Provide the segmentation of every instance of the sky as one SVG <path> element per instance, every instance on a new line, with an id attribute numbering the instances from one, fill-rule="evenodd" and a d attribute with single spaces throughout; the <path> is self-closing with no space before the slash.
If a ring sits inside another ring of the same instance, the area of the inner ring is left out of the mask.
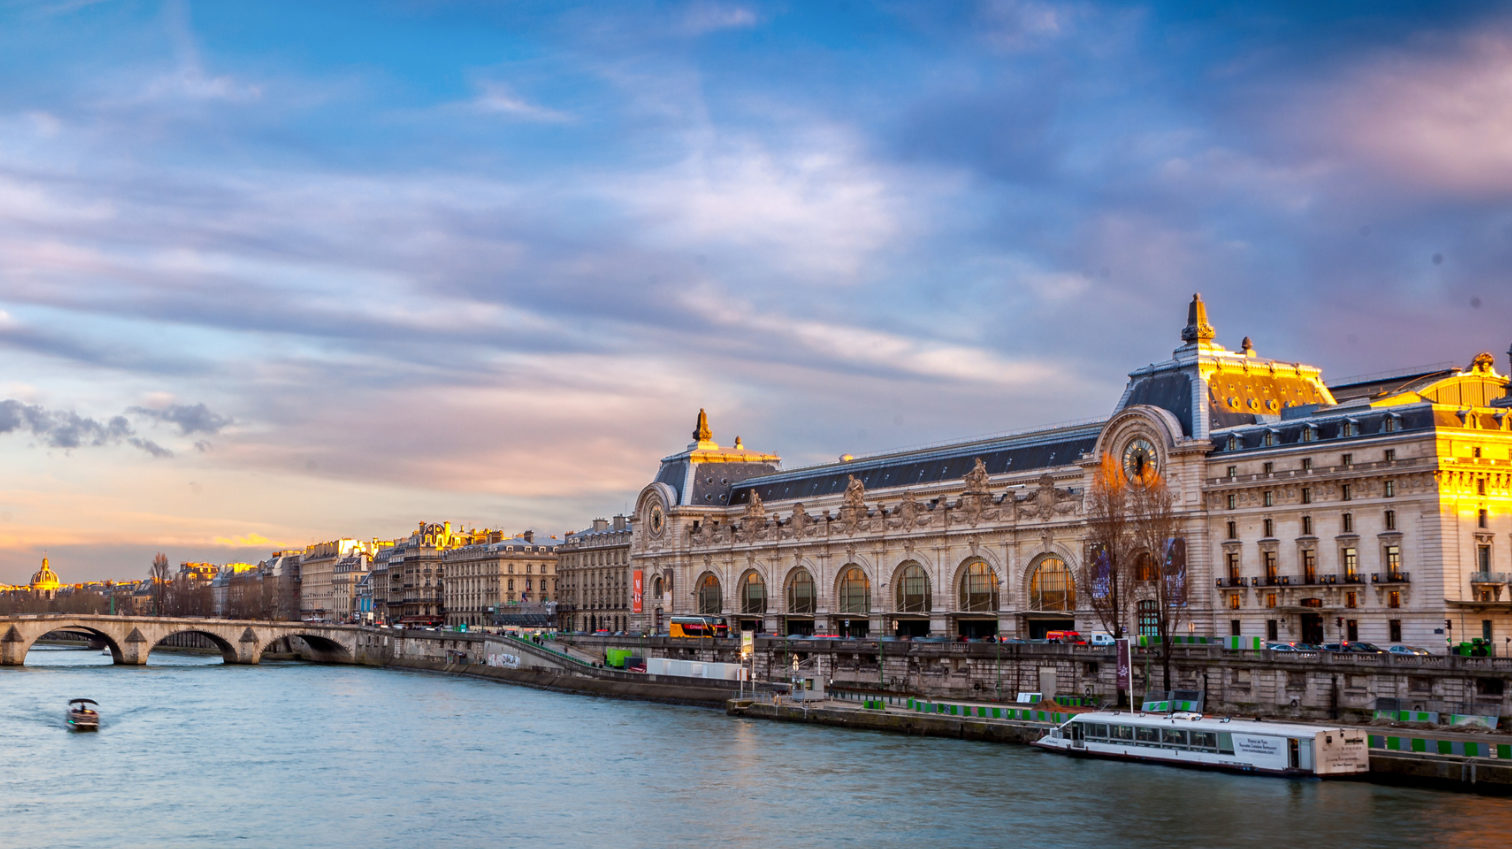
<path id="1" fill-rule="evenodd" d="M 64 581 L 144 577 L 157 550 L 175 561 L 263 560 L 272 550 L 342 537 L 399 538 L 424 520 L 558 536 L 630 508 L 662 457 L 682 450 L 703 407 L 719 442 L 782 454 L 784 467 L 1109 415 L 1130 370 L 1170 356 L 1193 292 L 1202 292 L 1222 344 L 1322 367 L 1328 379 L 1496 356 L 1501 369 L 1512 330 L 1512 7 L 1487 3 L 782 2 L 135 2 L 131 0 L 0 0 L 0 582 L 25 582 L 45 552 Z"/>

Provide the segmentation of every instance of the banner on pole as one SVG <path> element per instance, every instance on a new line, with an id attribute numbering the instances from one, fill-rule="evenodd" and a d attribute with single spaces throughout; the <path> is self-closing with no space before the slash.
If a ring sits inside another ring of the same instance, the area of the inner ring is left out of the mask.
<path id="1" fill-rule="evenodd" d="M 1131 692 L 1131 665 L 1130 642 L 1126 637 L 1115 640 L 1117 663 L 1117 689 L 1122 692 Z"/>
<path id="2" fill-rule="evenodd" d="M 633 570 L 632 581 L 632 613 L 639 614 L 643 612 L 643 570 Z"/>

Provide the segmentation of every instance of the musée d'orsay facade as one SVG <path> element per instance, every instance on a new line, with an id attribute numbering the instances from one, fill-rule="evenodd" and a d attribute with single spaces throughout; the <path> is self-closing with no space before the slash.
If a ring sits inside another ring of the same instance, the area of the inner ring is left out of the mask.
<path id="1" fill-rule="evenodd" d="M 1512 632 L 1512 401 L 1507 380 L 1484 353 L 1464 368 L 1329 386 L 1316 367 L 1260 357 L 1246 339 L 1238 352 L 1218 345 L 1200 298 L 1193 298 L 1180 345 L 1168 360 L 1136 370 L 1107 421 L 785 471 L 776 455 L 716 444 L 702 412 L 688 449 L 668 457 L 636 502 L 631 560 L 634 626 L 661 631 L 672 614 L 706 613 L 724 616 L 736 627 L 780 634 L 904 635 L 1038 637 L 1055 629 L 1100 630 L 1079 576 L 1088 545 L 1084 499 L 1100 457 L 1107 453 L 1127 466 L 1154 462 L 1173 492 L 1185 549 L 1186 605 L 1179 627 L 1183 633 L 1318 642 L 1352 639 L 1430 645 L 1482 636 L 1500 645 Z M 1136 593 L 1124 622 L 1139 630 L 1153 602 Z"/>

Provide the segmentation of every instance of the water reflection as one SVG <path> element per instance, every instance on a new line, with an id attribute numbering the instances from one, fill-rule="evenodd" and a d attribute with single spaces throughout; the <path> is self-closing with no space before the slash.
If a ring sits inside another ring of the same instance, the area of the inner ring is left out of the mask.
<path id="1" fill-rule="evenodd" d="M 466 679 L 371 669 L 274 663 L 251 667 L 222 665 L 218 657 L 155 652 L 148 667 L 108 668 L 88 652 L 36 649 L 24 669 L 0 669 L 0 741 L 7 753 L 0 791 L 8 801 L 4 846 L 373 846 L 500 845 L 641 847 L 689 844 L 735 847 L 809 846 L 1272 846 L 1280 842 L 1358 847 L 1501 846 L 1512 809 L 1508 801 L 1344 782 L 1290 781 L 1066 759 L 1026 748 L 733 719 L 710 710 L 569 696 Z M 98 735 L 70 735 L 62 729 L 63 702 L 77 695 L 100 700 L 104 723 Z"/>

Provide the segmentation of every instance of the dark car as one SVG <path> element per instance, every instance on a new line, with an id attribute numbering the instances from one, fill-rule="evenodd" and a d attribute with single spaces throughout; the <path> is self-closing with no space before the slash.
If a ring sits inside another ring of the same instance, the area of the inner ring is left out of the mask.
<path id="1" fill-rule="evenodd" d="M 1372 643 L 1356 641 L 1352 642 L 1347 641 L 1342 643 L 1330 643 L 1322 646 L 1323 651 L 1335 653 L 1382 654 L 1387 653 Z"/>

